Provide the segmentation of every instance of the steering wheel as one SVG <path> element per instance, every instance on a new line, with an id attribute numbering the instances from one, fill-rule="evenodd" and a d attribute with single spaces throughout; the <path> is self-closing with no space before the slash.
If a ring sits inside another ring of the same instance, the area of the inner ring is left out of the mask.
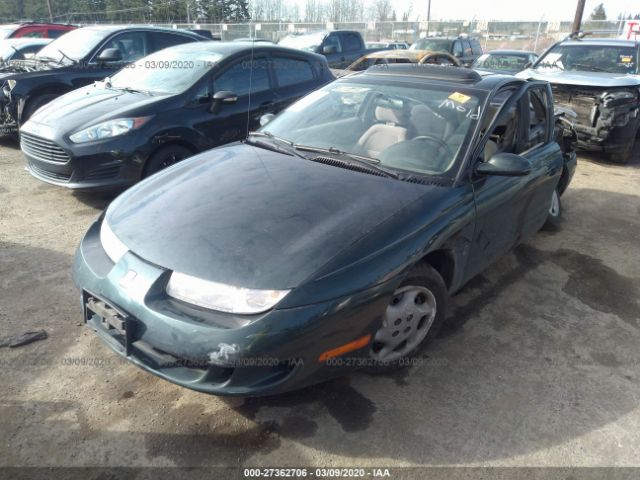
<path id="1" fill-rule="evenodd" d="M 431 143 L 435 143 L 438 147 L 438 149 L 442 149 L 442 148 L 446 149 L 445 153 L 447 154 L 449 158 L 453 157 L 454 153 L 446 142 L 440 138 L 430 135 L 423 135 L 415 137 L 410 141 L 426 141 Z"/>

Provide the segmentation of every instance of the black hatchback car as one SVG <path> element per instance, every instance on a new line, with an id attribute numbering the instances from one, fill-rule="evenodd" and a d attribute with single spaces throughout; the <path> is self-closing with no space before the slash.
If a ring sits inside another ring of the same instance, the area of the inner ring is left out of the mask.
<path id="1" fill-rule="evenodd" d="M 295 100 L 333 79 L 325 58 L 319 55 L 267 44 L 250 44 L 242 42 L 206 42 L 169 48 L 137 61 L 105 81 L 68 93 L 40 109 L 21 129 L 21 147 L 27 159 L 29 171 L 40 180 L 74 189 L 100 189 L 126 187 L 155 172 L 200 151 L 245 138 L 249 129 L 257 127 L 261 115 L 278 112 Z"/>
<path id="2" fill-rule="evenodd" d="M 171 46 L 189 42 L 206 41 L 205 37 L 188 31 L 156 27 L 140 26 L 107 25 L 86 27 L 74 30 L 56 39 L 41 50 L 31 59 L 11 62 L 0 68 L 0 80 L 2 87 L 0 94 L 0 133 L 5 134 L 15 133 L 19 128 L 38 108 L 59 96 L 112 74 L 127 64 L 154 52 Z"/>
<path id="3" fill-rule="evenodd" d="M 440 66 L 390 65 L 341 78 L 299 100 L 243 143 L 210 150 L 150 177 L 119 196 L 88 231 L 76 253 L 73 276 L 81 290 L 85 321 L 109 347 L 144 369 L 183 386 L 210 393 L 232 395 L 263 395 L 285 391 L 338 375 L 355 366 L 396 367 L 434 338 L 445 317 L 448 297 L 505 252 L 560 216 L 560 198 L 575 168 L 575 153 L 556 144 L 550 85 L 497 75 L 481 76 L 470 70 Z"/>

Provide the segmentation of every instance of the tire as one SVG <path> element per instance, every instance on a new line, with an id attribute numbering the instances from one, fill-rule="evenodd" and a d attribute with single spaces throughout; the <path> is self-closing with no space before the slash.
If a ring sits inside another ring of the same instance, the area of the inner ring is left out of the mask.
<path id="1" fill-rule="evenodd" d="M 24 109 L 20 118 L 20 125 L 24 124 L 39 108 L 48 103 L 57 97 L 59 95 L 48 94 L 46 95 L 41 95 L 37 96 L 27 103 Z"/>
<path id="2" fill-rule="evenodd" d="M 554 231 L 558 230 L 562 221 L 562 206 L 561 197 L 557 189 L 554 189 L 552 196 L 547 218 L 542 228 L 544 230 L 550 231 Z"/>
<path id="3" fill-rule="evenodd" d="M 193 153 L 186 147 L 179 145 L 168 145 L 163 147 L 162 147 L 152 154 L 145 166 L 143 172 L 143 179 L 166 168 L 186 158 L 190 157 Z"/>
<path id="4" fill-rule="evenodd" d="M 629 163 L 634 144 L 632 139 L 632 143 L 624 148 L 624 150 L 615 153 L 611 153 L 609 156 L 610 161 L 614 163 L 621 164 L 625 164 Z"/>
<path id="5" fill-rule="evenodd" d="M 448 297 L 447 288 L 440 274 L 432 267 L 424 262 L 414 268 L 395 291 L 385 312 L 383 321 L 374 335 L 369 352 L 370 365 L 366 369 L 371 372 L 385 372 L 397 369 L 410 364 L 406 360 L 412 357 L 435 338 L 445 319 Z"/>

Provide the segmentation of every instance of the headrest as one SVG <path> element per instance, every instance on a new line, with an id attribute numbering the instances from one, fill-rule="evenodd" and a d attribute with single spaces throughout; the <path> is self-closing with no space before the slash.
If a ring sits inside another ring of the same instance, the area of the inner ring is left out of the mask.
<path id="1" fill-rule="evenodd" d="M 437 132 L 444 132 L 448 122 L 441 116 L 425 105 L 415 105 L 410 112 L 411 122 L 419 135 Z"/>
<path id="2" fill-rule="evenodd" d="M 401 118 L 402 113 L 397 110 L 385 107 L 380 106 L 376 106 L 375 111 L 375 117 L 377 121 L 395 125 L 400 125 L 404 123 L 402 117 Z"/>

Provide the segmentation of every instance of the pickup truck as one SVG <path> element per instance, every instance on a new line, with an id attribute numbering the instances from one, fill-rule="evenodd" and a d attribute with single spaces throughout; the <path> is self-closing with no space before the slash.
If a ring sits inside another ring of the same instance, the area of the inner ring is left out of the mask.
<path id="1" fill-rule="evenodd" d="M 367 49 L 364 40 L 359 32 L 348 30 L 336 30 L 334 31 L 320 31 L 311 33 L 303 34 L 290 35 L 280 40 L 279 44 L 283 46 L 305 50 L 324 55 L 326 57 L 330 67 L 337 69 L 344 69 L 361 57 L 369 53 L 381 50 L 380 48 L 374 49 Z"/>

